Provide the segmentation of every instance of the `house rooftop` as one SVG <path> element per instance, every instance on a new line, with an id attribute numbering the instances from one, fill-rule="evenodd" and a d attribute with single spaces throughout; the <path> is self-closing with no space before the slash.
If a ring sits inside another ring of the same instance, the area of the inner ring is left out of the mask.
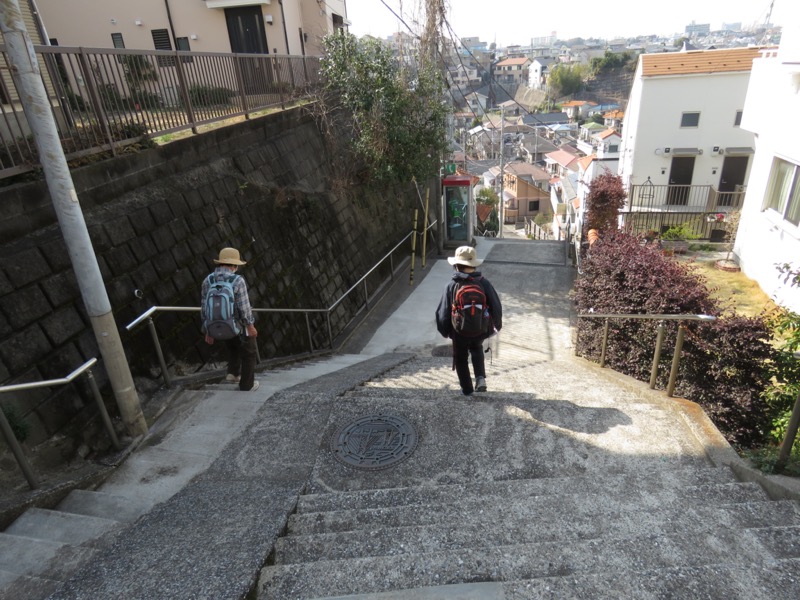
<path id="1" fill-rule="evenodd" d="M 524 65 L 531 60 L 525 57 L 519 58 L 508 58 L 501 61 L 496 64 L 496 66 L 509 66 Z"/>
<path id="2" fill-rule="evenodd" d="M 551 177 L 548 173 L 539 167 L 525 162 L 515 162 L 505 165 L 504 171 L 508 173 L 520 177 L 528 176 L 535 181 L 546 181 Z"/>
<path id="3" fill-rule="evenodd" d="M 743 48 L 648 54 L 641 55 L 642 77 L 732 72 L 743 72 L 752 70 L 752 60 L 761 56 L 762 47 L 749 47 Z"/>

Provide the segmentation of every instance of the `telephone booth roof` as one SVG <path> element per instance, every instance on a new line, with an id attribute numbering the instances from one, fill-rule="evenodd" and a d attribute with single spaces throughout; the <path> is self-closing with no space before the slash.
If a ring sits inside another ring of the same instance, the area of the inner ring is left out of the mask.
<path id="1" fill-rule="evenodd" d="M 469 175 L 450 175 L 442 179 L 442 186 L 464 186 L 468 187 L 472 185 L 472 181 L 473 177 Z"/>

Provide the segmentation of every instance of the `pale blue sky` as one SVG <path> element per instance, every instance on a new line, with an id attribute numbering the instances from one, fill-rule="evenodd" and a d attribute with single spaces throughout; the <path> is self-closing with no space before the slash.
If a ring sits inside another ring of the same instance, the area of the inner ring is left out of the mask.
<path id="1" fill-rule="evenodd" d="M 710 24 L 713 31 L 725 23 L 741 22 L 745 25 L 764 22 L 770 10 L 770 0 L 671 0 L 661 3 L 644 0 L 619 0 L 601 3 L 594 0 L 579 0 L 558 4 L 520 0 L 447 0 L 449 22 L 458 37 L 476 37 L 488 42 L 496 41 L 501 45 L 529 43 L 531 37 L 548 36 L 554 31 L 561 40 L 576 37 L 599 37 L 608 39 L 620 36 L 681 33 L 690 22 Z M 380 0 L 347 0 L 348 18 L 352 23 L 350 31 L 358 36 L 368 34 L 383 38 L 397 31 L 408 31 Z M 384 0 L 386 4 L 402 17 L 417 32 L 421 30 L 423 0 Z M 800 0 L 774 0 L 771 22 L 781 25 L 800 22 Z"/>

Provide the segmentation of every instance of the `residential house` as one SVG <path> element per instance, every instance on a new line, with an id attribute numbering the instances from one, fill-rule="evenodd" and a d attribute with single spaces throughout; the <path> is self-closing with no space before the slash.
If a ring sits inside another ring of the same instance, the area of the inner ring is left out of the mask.
<path id="1" fill-rule="evenodd" d="M 561 104 L 561 109 L 569 116 L 570 120 L 576 121 L 580 119 L 586 118 L 591 108 L 598 104 L 594 102 L 581 100 L 573 100 Z"/>
<path id="2" fill-rule="evenodd" d="M 528 73 L 528 87 L 532 89 L 543 90 L 547 90 L 547 79 L 553 64 L 558 64 L 558 59 L 550 57 L 537 57 L 532 60 Z"/>
<path id="3" fill-rule="evenodd" d="M 754 135 L 740 126 L 753 60 L 760 56 L 760 48 L 742 48 L 640 55 L 625 116 L 619 172 L 628 191 L 626 223 L 635 230 L 659 230 L 678 223 L 692 222 L 695 234 L 712 239 L 720 234 L 702 220 L 704 214 L 740 208 L 754 150 Z"/>
<path id="4" fill-rule="evenodd" d="M 523 160 L 528 163 L 535 164 L 544 164 L 544 156 L 548 153 L 552 152 L 558 149 L 553 143 L 540 135 L 529 133 L 520 133 L 517 143 L 517 155 Z"/>
<path id="5" fill-rule="evenodd" d="M 609 173 L 615 175 L 618 171 L 620 154 L 619 149 L 621 137 L 614 129 L 607 129 L 592 136 L 591 145 L 582 140 L 577 144 L 580 150 L 585 152 L 589 155 L 577 159 L 577 184 L 575 188 L 576 195 L 567 206 L 567 212 L 571 224 L 576 224 L 576 231 L 581 231 L 587 206 L 587 198 L 591 190 L 592 183 L 598 176 Z M 566 217 L 559 215 L 564 220 L 558 224 L 564 227 L 566 226 Z"/>
<path id="6" fill-rule="evenodd" d="M 620 134 L 612 128 L 604 128 L 600 131 L 596 131 L 587 138 L 583 136 L 583 132 L 589 130 L 590 126 L 581 127 L 581 136 L 577 143 L 577 149 L 585 155 L 596 154 L 602 159 L 613 157 L 615 161 L 618 161 L 621 138 Z M 614 171 L 616 173 L 616 164 Z"/>
<path id="7" fill-rule="evenodd" d="M 495 64 L 494 69 L 494 77 L 495 81 L 504 86 L 514 85 L 515 86 L 528 84 L 528 73 L 531 60 L 525 56 L 519 58 L 509 58 L 502 60 Z"/>
<path id="8" fill-rule="evenodd" d="M 754 61 L 741 123 L 743 129 L 757 136 L 757 144 L 735 241 L 734 252 L 744 273 L 758 282 L 762 289 L 780 304 L 800 314 L 800 287 L 791 285 L 777 272 L 776 265 L 790 263 L 796 271 L 800 266 L 800 147 L 796 144 L 800 130 L 792 118 L 787 119 L 787 115 L 797 115 L 800 109 L 800 27 L 796 24 L 790 28 L 784 28 L 779 50 L 762 51 Z"/>
<path id="9" fill-rule="evenodd" d="M 503 174 L 503 183 L 504 219 L 506 223 L 520 222 L 540 214 L 551 214 L 549 199 L 550 199 L 549 186 L 550 175 L 542 169 L 534 165 L 524 162 L 513 162 L 505 164 Z"/>
<path id="10" fill-rule="evenodd" d="M 606 127 L 613 128 L 621 132 L 623 124 L 625 112 L 621 110 L 612 110 L 603 114 L 604 124 Z"/>
<path id="11" fill-rule="evenodd" d="M 322 39 L 327 35 L 348 26 L 345 0 L 326 0 L 323 4 L 313 0 L 284 0 L 278 3 L 267 0 L 140 0 L 134 3 L 127 0 L 35 0 L 49 36 L 62 46 L 171 50 L 186 50 L 212 52 L 321 56 L 323 51 Z"/>

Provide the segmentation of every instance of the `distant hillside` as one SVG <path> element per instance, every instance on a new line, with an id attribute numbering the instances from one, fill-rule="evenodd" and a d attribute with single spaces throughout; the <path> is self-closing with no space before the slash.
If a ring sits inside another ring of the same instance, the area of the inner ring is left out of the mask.
<path id="1" fill-rule="evenodd" d="M 603 71 L 596 76 L 590 76 L 585 84 L 585 91 L 580 94 L 580 99 L 591 100 L 602 104 L 616 102 L 624 109 L 628 101 L 635 73 L 627 67 L 608 69 Z"/>
<path id="2" fill-rule="evenodd" d="M 530 112 L 534 112 L 536 108 L 542 105 L 546 99 L 546 94 L 544 91 L 531 89 L 526 86 L 520 86 L 517 90 L 514 98 L 516 102 Z"/>

